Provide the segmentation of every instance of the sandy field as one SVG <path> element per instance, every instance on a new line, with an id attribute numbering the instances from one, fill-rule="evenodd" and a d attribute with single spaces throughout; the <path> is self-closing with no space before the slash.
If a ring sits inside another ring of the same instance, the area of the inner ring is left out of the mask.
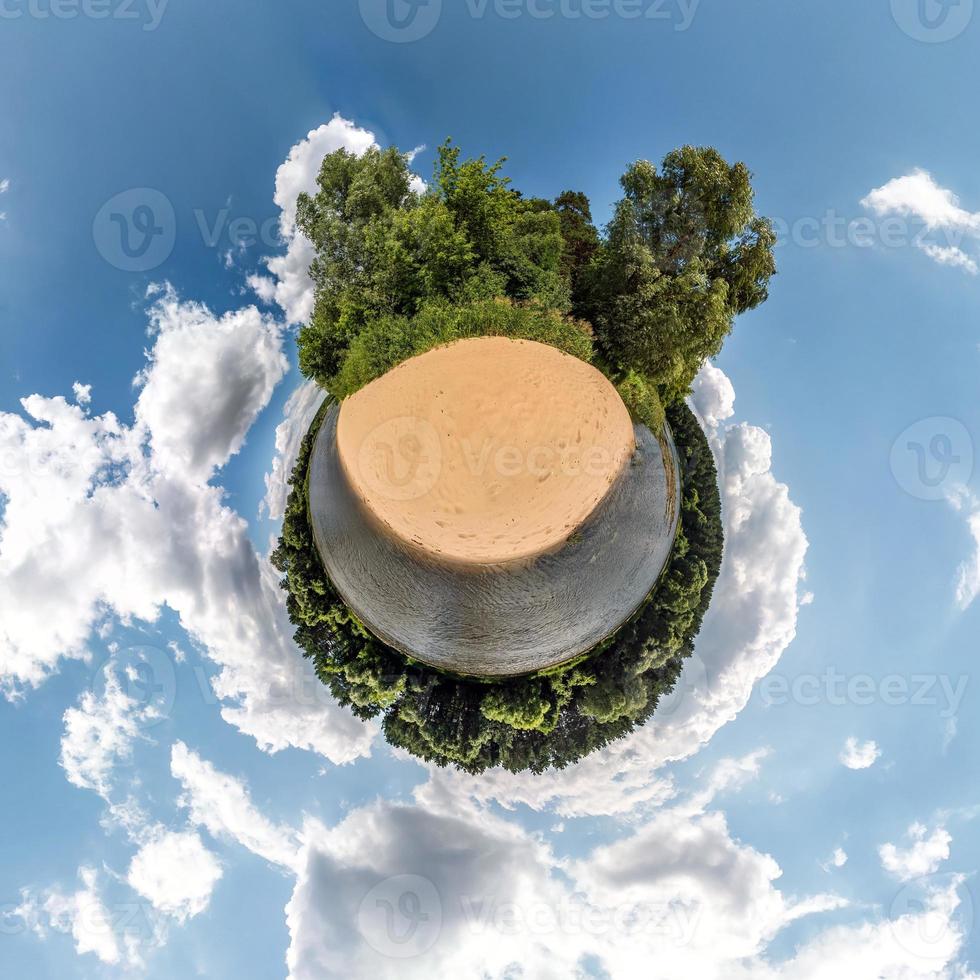
<path id="1" fill-rule="evenodd" d="M 343 402 L 337 425 L 337 447 L 341 466 L 356 496 L 398 537 L 433 555 L 466 563 L 493 564 L 529 558 L 554 550 L 575 533 L 609 491 L 636 448 L 630 415 L 612 384 L 597 369 L 548 345 L 490 337 L 464 340 L 410 359 Z"/>

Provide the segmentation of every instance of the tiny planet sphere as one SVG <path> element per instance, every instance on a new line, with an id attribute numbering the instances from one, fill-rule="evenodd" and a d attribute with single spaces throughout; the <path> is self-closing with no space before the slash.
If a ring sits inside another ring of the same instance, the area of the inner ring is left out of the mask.
<path id="1" fill-rule="evenodd" d="M 634 422 L 611 381 L 591 365 L 545 344 L 494 337 L 462 340 L 407 360 L 328 411 L 317 434 L 309 475 L 310 516 L 317 547 L 331 580 L 351 609 L 378 638 L 416 660 L 458 674 L 494 677 L 515 676 L 563 663 L 589 650 L 619 628 L 637 610 L 656 583 L 669 558 L 679 521 L 680 467 L 668 426 L 659 436 Z"/>

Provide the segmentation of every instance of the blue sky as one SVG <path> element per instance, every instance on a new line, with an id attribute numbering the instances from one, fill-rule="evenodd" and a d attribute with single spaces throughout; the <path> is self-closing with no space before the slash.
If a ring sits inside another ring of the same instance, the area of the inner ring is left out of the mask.
<path id="1" fill-rule="evenodd" d="M 971 977 L 980 967 L 973 901 L 980 858 L 975 780 L 980 512 L 972 461 L 980 425 L 976 263 L 980 261 L 980 137 L 972 111 L 980 23 L 972 1 L 776 2 L 431 2 L 395 41 L 381 1 L 278 4 L 6 1 L 0 5 L 0 215 L 0 690 L 4 832 L 0 837 L 0 971 L 6 976 L 149 977 L 502 976 L 514 960 L 528 977 L 645 975 L 723 977 Z M 729 548 L 718 598 L 680 692 L 660 719 L 603 757 L 546 777 L 461 779 L 392 755 L 377 734 L 340 711 L 311 680 L 292 643 L 265 555 L 281 514 L 281 475 L 316 398 L 295 371 L 293 332 L 308 300 L 303 243 L 290 232 L 289 209 L 324 153 L 341 145 L 425 146 L 413 164 L 427 178 L 436 144 L 450 135 L 469 153 L 509 156 L 508 173 L 531 195 L 583 189 L 607 220 L 626 164 L 688 143 L 713 145 L 753 169 L 759 210 L 777 219 L 779 272 L 768 304 L 744 318 L 694 395 L 723 466 Z M 409 886 L 432 906 L 414 957 L 401 958 L 365 910 L 378 895 L 396 901 Z M 516 906 L 523 925 L 500 941 L 499 922 L 473 922 L 475 897 Z M 134 255 L 127 257 L 111 213 L 129 215 Z M 139 255 L 137 230 L 149 214 L 156 252 Z M 568 909 L 584 901 L 603 927 L 586 929 Z M 631 931 L 620 919 L 644 912 L 663 928 Z M 529 924 L 550 911 L 565 929 Z"/>

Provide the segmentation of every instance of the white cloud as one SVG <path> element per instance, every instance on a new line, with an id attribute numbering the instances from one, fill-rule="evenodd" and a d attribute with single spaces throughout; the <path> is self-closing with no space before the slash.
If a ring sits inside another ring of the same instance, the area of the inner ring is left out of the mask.
<path id="1" fill-rule="evenodd" d="M 953 489 L 947 497 L 952 507 L 958 512 L 965 514 L 972 545 L 972 555 L 961 563 L 957 571 L 955 587 L 955 601 L 958 608 L 964 610 L 970 607 L 980 593 L 980 500 L 966 487 L 960 486 Z"/>
<path id="2" fill-rule="evenodd" d="M 296 226 L 296 203 L 300 193 L 316 193 L 316 181 L 322 161 L 327 154 L 343 148 L 359 156 L 377 144 L 373 134 L 336 114 L 329 122 L 310 132 L 306 139 L 293 146 L 286 161 L 278 168 L 274 201 L 281 208 L 280 234 L 287 247 L 286 254 L 264 260 L 270 276 L 253 275 L 248 282 L 264 302 L 278 304 L 290 324 L 304 324 L 311 316 L 314 302 L 313 287 L 308 271 L 315 255 L 313 248 Z"/>
<path id="3" fill-rule="evenodd" d="M 848 737 L 839 756 L 839 761 L 846 767 L 853 770 L 861 770 L 869 768 L 880 758 L 881 752 L 876 743 L 872 740 L 861 743 L 854 737 Z"/>
<path id="4" fill-rule="evenodd" d="M 305 858 L 288 908 L 290 980 L 347 976 L 418 977 L 470 975 L 560 978 L 577 975 L 586 959 L 597 961 L 601 975 L 722 978 L 745 958 L 758 955 L 772 936 L 800 916 L 842 907 L 841 899 L 823 894 L 801 901 L 789 900 L 773 886 L 781 873 L 774 859 L 734 840 L 721 813 L 695 812 L 693 805 L 665 809 L 624 838 L 570 861 L 560 861 L 543 841 L 473 802 L 461 802 L 446 774 L 440 773 L 418 791 L 413 806 L 381 801 L 356 811 L 334 829 L 307 822 Z M 412 959 L 399 959 L 398 937 L 412 931 Z"/>
<path id="5" fill-rule="evenodd" d="M 933 243 L 924 243 L 921 247 L 926 254 L 939 264 L 962 268 L 971 275 L 975 275 L 979 272 L 977 263 L 960 248 L 955 246 L 940 246 Z"/>
<path id="6" fill-rule="evenodd" d="M 773 858 L 735 840 L 722 813 L 694 814 L 666 807 L 623 838 L 570 861 L 559 861 L 547 845 L 479 807 L 462 806 L 438 776 L 417 795 L 415 806 L 380 802 L 354 812 L 335 829 L 308 824 L 306 858 L 286 913 L 291 936 L 288 958 L 290 980 L 363 975 L 404 978 L 458 975 L 560 977 L 579 975 L 583 962 L 590 961 L 596 974 L 616 978 L 642 976 L 657 980 L 693 975 L 704 980 L 824 980 L 831 977 L 891 977 L 903 980 L 952 977 L 966 938 L 958 916 L 960 878 L 927 885 L 903 902 L 898 895 L 887 918 L 875 913 L 846 925 L 818 925 L 808 930 L 808 938 L 782 961 L 771 953 L 770 942 L 797 918 L 844 909 L 846 902 L 832 894 L 790 899 L 776 887 L 781 871 Z"/>
<path id="7" fill-rule="evenodd" d="M 225 504 L 223 491 L 207 481 L 242 446 L 247 428 L 264 407 L 285 369 L 280 326 L 250 307 L 218 318 L 199 304 L 179 302 L 171 289 L 156 292 L 150 314 L 154 338 L 130 428 L 110 413 L 90 417 L 85 406 L 35 395 L 23 400 L 24 415 L 0 414 L 0 556 L 0 689 L 10 698 L 43 681 L 63 658 L 88 658 L 88 637 L 108 613 L 124 620 L 155 621 L 165 604 L 176 612 L 183 627 L 221 668 L 214 685 L 226 720 L 250 735 L 268 752 L 293 746 L 314 750 L 341 764 L 368 753 L 376 730 L 337 705 L 294 646 L 278 575 L 250 542 L 246 522 Z"/>
<path id="8" fill-rule="evenodd" d="M 884 978 L 898 980 L 976 980 L 976 976 L 955 964 L 965 945 L 966 931 L 959 911 L 963 878 L 952 876 L 948 882 L 926 887 L 908 903 L 897 902 L 890 917 L 823 929 L 796 949 L 790 959 L 775 963 L 756 960 L 727 975 L 726 980 L 832 980 L 836 978 Z"/>
<path id="9" fill-rule="evenodd" d="M 256 809 L 241 781 L 220 772 L 179 743 L 174 748 L 174 773 L 184 784 L 183 802 L 194 821 L 293 872 L 297 881 L 286 911 L 291 940 L 287 958 L 290 980 L 354 976 L 404 978 L 479 974 L 499 978 L 520 975 L 556 979 L 573 975 L 591 957 L 612 977 L 689 975 L 719 980 L 763 953 L 770 939 L 799 917 L 841 908 L 846 903 L 831 894 L 793 900 L 775 887 L 781 872 L 773 858 L 735 840 L 722 813 L 706 812 L 704 795 L 691 796 L 636 825 L 628 836 L 569 861 L 559 859 L 541 838 L 472 799 L 460 798 L 448 773 L 439 772 L 415 791 L 411 804 L 382 800 L 357 808 L 333 828 L 308 818 L 300 834 L 271 822 Z M 713 769 L 707 783 L 719 791 L 735 789 L 757 772 L 761 752 L 724 761 Z"/>
<path id="10" fill-rule="evenodd" d="M 0 194 L 6 193 L 9 189 L 10 185 L 10 181 L 9 178 L 0 179 Z"/>
<path id="11" fill-rule="evenodd" d="M 967 211 L 961 207 L 955 193 L 939 185 L 929 172 L 917 167 L 909 174 L 889 181 L 880 187 L 872 190 L 861 202 L 863 206 L 882 216 L 893 214 L 918 218 L 930 228 L 959 228 L 980 234 L 980 215 Z"/>
<path id="12" fill-rule="evenodd" d="M 720 760 L 707 776 L 700 777 L 698 790 L 693 793 L 686 807 L 694 812 L 703 812 L 719 795 L 740 789 L 749 782 L 759 777 L 762 762 L 771 754 L 770 748 L 762 748 L 739 758 L 728 758 Z"/>
<path id="13" fill-rule="evenodd" d="M 76 381 L 73 385 L 73 391 L 75 402 L 81 406 L 88 406 L 91 402 L 91 385 L 84 385 Z"/>
<path id="14" fill-rule="evenodd" d="M 949 858 L 951 837 L 944 827 L 940 826 L 934 829 L 930 835 L 923 823 L 913 823 L 906 832 L 911 843 L 906 849 L 889 842 L 879 846 L 879 854 L 883 868 L 903 882 L 934 873 L 942 863 Z"/>
<path id="15" fill-rule="evenodd" d="M 897 217 L 910 218 L 922 222 L 927 232 L 941 232 L 945 237 L 945 244 L 927 241 L 919 235 L 914 236 L 913 243 L 939 264 L 960 268 L 976 276 L 978 269 L 977 263 L 960 246 L 964 237 L 980 238 L 980 213 L 970 212 L 962 208 L 955 193 L 939 185 L 928 171 L 918 168 L 907 175 L 893 179 L 873 190 L 860 203 L 881 218 Z"/>
<path id="16" fill-rule="evenodd" d="M 93 790 L 108 800 L 115 767 L 132 756 L 133 741 L 140 735 L 140 724 L 147 720 L 147 712 L 152 712 L 152 706 L 141 707 L 124 689 L 114 667 L 110 664 L 104 669 L 105 687 L 101 697 L 91 691 L 82 693 L 78 706 L 65 711 L 60 761 L 69 782 L 80 788 Z"/>
<path id="17" fill-rule="evenodd" d="M 80 886 L 76 891 L 67 894 L 58 889 L 49 889 L 40 894 L 25 893 L 23 903 L 15 912 L 42 938 L 47 938 L 50 931 L 71 935 L 78 955 L 93 954 L 104 964 L 140 967 L 139 940 L 135 934 L 119 935 L 112 911 L 106 905 L 102 896 L 98 870 L 83 865 L 78 871 Z"/>
<path id="18" fill-rule="evenodd" d="M 848 855 L 842 847 L 837 847 L 826 861 L 820 862 L 820 866 L 826 873 L 833 869 L 839 869 L 845 866 L 848 860 Z"/>
<path id="19" fill-rule="evenodd" d="M 241 450 L 247 432 L 289 368 L 282 349 L 281 327 L 251 306 L 216 317 L 202 304 L 180 301 L 171 286 L 160 290 L 150 310 L 150 330 L 156 340 L 137 382 L 143 387 L 136 406 L 137 419 L 149 435 L 154 464 L 169 477 L 181 478 L 196 483 L 206 483 L 216 470 Z M 188 411 L 188 405 L 199 409 L 195 412 Z"/>
<path id="20" fill-rule="evenodd" d="M 359 809 L 333 829 L 308 820 L 304 833 L 306 844 L 296 886 L 286 912 L 291 938 L 288 960 L 291 980 L 339 976 L 416 977 L 468 975 L 477 967 L 485 977 L 525 976 L 562 978 L 575 975 L 587 959 L 597 960 L 611 977 L 721 977 L 744 957 L 756 955 L 769 939 L 797 917 L 842 906 L 835 896 L 816 896 L 799 902 L 788 900 L 773 887 L 781 872 L 773 859 L 733 840 L 722 814 L 700 812 L 692 802 L 663 810 L 623 839 L 565 863 L 542 840 L 472 801 L 461 801 L 446 773 L 439 773 L 417 791 L 413 805 L 381 801 Z M 399 936 L 411 944 L 399 947 Z"/>
<path id="21" fill-rule="evenodd" d="M 198 834 L 193 832 L 180 833 L 158 830 L 140 849 L 131 861 L 126 880 L 135 891 L 150 901 L 156 909 L 183 922 L 205 910 L 208 906 L 213 889 L 222 875 L 222 869 L 215 856 L 205 847 Z"/>
<path id="22" fill-rule="evenodd" d="M 790 499 L 788 487 L 773 476 L 771 439 L 763 429 L 745 424 L 726 424 L 734 411 L 734 390 L 724 372 L 709 364 L 702 369 L 694 387 L 694 406 L 703 420 L 718 464 L 726 535 L 724 563 L 703 628 L 676 689 L 644 727 L 565 771 L 533 775 L 493 771 L 476 778 L 454 773 L 460 792 L 511 806 L 522 803 L 537 809 L 554 807 L 561 816 L 616 814 L 657 806 L 673 794 L 672 779 L 659 771 L 669 762 L 692 756 L 745 707 L 755 683 L 771 671 L 795 635 L 808 543 L 802 527 L 800 510 Z"/>
<path id="23" fill-rule="evenodd" d="M 289 480 L 302 441 L 308 431 L 325 396 L 323 391 L 314 381 L 307 381 L 292 394 L 284 409 L 284 420 L 276 429 L 276 453 L 270 473 L 266 475 L 266 493 L 263 503 L 263 509 L 271 520 L 279 520 L 283 517 L 290 490 Z"/>
<path id="24" fill-rule="evenodd" d="M 221 773 L 178 740 L 172 748 L 171 774 L 182 783 L 183 791 L 179 803 L 188 809 L 191 822 L 203 826 L 214 836 L 231 838 L 246 848 L 273 863 L 288 868 L 296 867 L 299 845 L 298 838 L 292 829 L 275 825 L 256 809 L 245 786 L 239 779 Z"/>

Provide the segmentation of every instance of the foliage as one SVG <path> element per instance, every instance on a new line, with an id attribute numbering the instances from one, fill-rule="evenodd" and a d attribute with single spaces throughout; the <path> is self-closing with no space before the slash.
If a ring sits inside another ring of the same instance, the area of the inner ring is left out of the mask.
<path id="1" fill-rule="evenodd" d="M 562 768 L 643 724 L 673 686 L 698 632 L 721 564 L 723 540 L 716 472 L 710 449 L 692 412 L 682 403 L 671 406 L 668 413 L 680 457 L 683 484 L 681 524 L 669 562 L 658 584 L 639 611 L 618 632 L 576 661 L 534 675 L 494 682 L 457 677 L 417 663 L 376 639 L 352 614 L 326 576 L 316 550 L 308 518 L 306 482 L 309 460 L 322 413 L 303 443 L 295 469 L 281 540 L 272 562 L 283 573 L 290 617 L 297 627 L 296 639 L 336 698 L 361 718 L 382 717 L 387 740 L 426 760 L 476 773 L 498 765 L 514 771 Z"/>
<path id="2" fill-rule="evenodd" d="M 569 283 L 573 306 L 582 305 L 586 271 L 600 246 L 600 238 L 593 221 L 589 199 L 583 192 L 565 191 L 556 198 L 553 206 L 559 217 L 564 246 L 562 260 L 562 269 Z"/>
<path id="3" fill-rule="evenodd" d="M 767 298 L 768 281 L 776 271 L 772 252 L 776 240 L 770 221 L 755 215 L 750 173 L 744 164 L 729 165 L 715 149 L 686 147 L 667 154 L 660 173 L 647 161 L 636 162 L 620 181 L 626 195 L 618 204 L 604 240 L 590 265 L 575 313 L 593 323 L 600 352 L 615 374 L 634 370 L 646 376 L 671 400 L 685 395 L 704 360 L 718 354 L 736 315 L 756 307 Z"/>
<path id="4" fill-rule="evenodd" d="M 372 149 L 360 157 L 342 149 L 324 158 L 315 195 L 299 195 L 296 221 L 317 251 L 310 271 L 316 291 L 313 317 L 298 335 L 301 370 L 341 398 L 390 365 L 448 340 L 477 333 L 528 336 L 562 347 L 583 321 L 594 327 L 598 362 L 617 383 L 623 382 L 636 419 L 658 418 L 657 403 L 682 399 L 704 360 L 718 353 L 736 315 L 763 303 L 775 268 L 772 251 L 775 239 L 770 221 L 755 215 L 749 170 L 741 162 L 730 166 L 714 149 L 685 147 L 667 155 L 660 171 L 646 160 L 633 164 L 621 179 L 624 194 L 603 237 L 595 228 L 587 196 L 566 190 L 553 202 L 522 197 L 501 173 L 503 161 L 465 160 L 449 141 L 440 148 L 431 186 L 423 191 L 413 181 L 407 158 L 394 149 Z M 487 315 L 492 322 L 481 332 L 471 324 L 474 315 Z M 504 299 L 512 303 L 507 312 L 489 302 Z M 577 320 L 566 325 L 559 319 L 571 311 Z M 581 341 L 572 353 L 582 357 L 587 349 Z"/>
<path id="5" fill-rule="evenodd" d="M 342 149 L 325 157 L 319 173 L 317 194 L 298 196 L 297 223 L 317 252 L 310 270 L 316 293 L 312 319 L 299 333 L 300 368 L 328 389 L 352 340 L 370 323 L 386 317 L 414 317 L 427 302 L 461 303 L 503 297 L 518 301 L 532 301 L 566 313 L 570 304 L 568 284 L 562 270 L 564 244 L 559 217 L 546 202 L 524 199 L 500 173 L 503 161 L 489 165 L 484 158 L 461 161 L 459 149 L 448 142 L 440 148 L 432 186 L 422 194 L 414 186 L 406 157 L 394 150 L 372 149 L 360 157 Z"/>
<path id="6" fill-rule="evenodd" d="M 505 299 L 479 301 L 459 306 L 430 302 L 412 319 L 394 316 L 379 317 L 366 326 L 351 343 L 341 369 L 331 383 L 332 393 L 339 399 L 343 399 L 405 360 L 443 344 L 479 336 L 498 336 L 535 341 L 555 347 L 589 363 L 593 355 L 590 325 L 566 317 L 556 311 L 537 305 L 517 305 Z"/>
<path id="7" fill-rule="evenodd" d="M 654 433 L 660 433 L 665 420 L 665 411 L 656 387 L 634 371 L 630 371 L 617 387 L 618 392 L 635 420 L 645 425 Z"/>

